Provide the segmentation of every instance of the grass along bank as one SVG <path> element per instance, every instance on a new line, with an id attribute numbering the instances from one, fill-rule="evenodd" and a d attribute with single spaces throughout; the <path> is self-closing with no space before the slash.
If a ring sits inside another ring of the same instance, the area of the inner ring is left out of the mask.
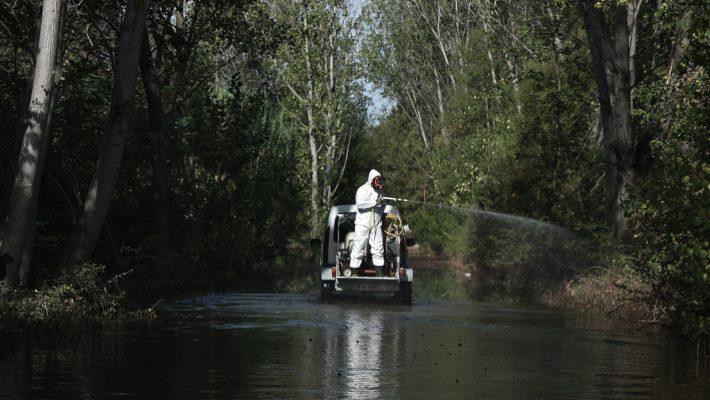
<path id="1" fill-rule="evenodd" d="M 44 342 L 76 336 L 87 327 L 100 324 L 105 321 L 124 319 L 149 319 L 154 317 L 152 308 L 136 311 L 128 311 L 125 292 L 120 285 L 121 276 L 115 276 L 108 279 L 104 277 L 105 268 L 101 265 L 83 264 L 40 285 L 35 290 L 12 289 L 0 289 L 0 333 L 5 339 L 3 343 L 11 345 L 19 340 Z"/>

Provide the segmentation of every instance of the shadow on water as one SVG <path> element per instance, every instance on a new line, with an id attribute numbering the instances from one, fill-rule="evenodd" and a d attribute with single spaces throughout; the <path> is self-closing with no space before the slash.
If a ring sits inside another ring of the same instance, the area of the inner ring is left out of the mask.
<path id="1" fill-rule="evenodd" d="M 333 399 L 484 398 L 507 399 L 663 399 L 667 398 L 704 399 L 710 395 L 706 370 L 697 370 L 689 360 L 689 349 L 663 336 L 627 331 L 607 320 L 587 319 L 571 314 L 512 306 L 455 301 L 421 301 L 410 307 L 385 304 L 378 301 L 321 303 L 303 295 L 265 294 L 229 294 L 197 297 L 162 305 L 157 320 L 149 325 L 123 326 L 86 339 L 74 349 L 28 349 L 13 361 L 0 359 L 1 399 L 41 398 L 72 399 L 80 398 L 255 399 Z"/>

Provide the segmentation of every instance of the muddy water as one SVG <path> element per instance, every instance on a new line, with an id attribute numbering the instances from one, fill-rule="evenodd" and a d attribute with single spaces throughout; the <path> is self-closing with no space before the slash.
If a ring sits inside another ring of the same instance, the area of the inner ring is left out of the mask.
<path id="1" fill-rule="evenodd" d="M 251 294 L 232 294 L 191 298 L 162 306 L 159 320 L 149 325 L 109 329 L 71 349 L 30 350 L 12 360 L 0 359 L 0 398 L 105 399 L 143 398 L 148 399 L 476 399 L 709 399 L 710 393 L 707 371 L 697 365 L 693 351 L 662 335 L 635 332 L 599 319 L 584 319 L 571 314 L 508 306 L 462 302 L 421 302 L 409 308 L 376 301 L 322 304 L 307 295 Z"/>

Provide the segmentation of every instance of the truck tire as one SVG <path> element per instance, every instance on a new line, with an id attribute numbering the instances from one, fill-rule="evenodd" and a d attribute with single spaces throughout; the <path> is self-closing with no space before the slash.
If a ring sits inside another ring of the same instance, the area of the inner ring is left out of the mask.
<path id="1" fill-rule="evenodd" d="M 412 305 L 412 282 L 400 282 L 400 289 L 397 295 L 397 299 L 401 304 L 406 305 Z"/>
<path id="2" fill-rule="evenodd" d="M 334 287 L 334 282 L 325 281 L 321 281 L 320 288 L 321 301 L 323 302 L 327 302 L 331 301 L 333 297 Z"/>

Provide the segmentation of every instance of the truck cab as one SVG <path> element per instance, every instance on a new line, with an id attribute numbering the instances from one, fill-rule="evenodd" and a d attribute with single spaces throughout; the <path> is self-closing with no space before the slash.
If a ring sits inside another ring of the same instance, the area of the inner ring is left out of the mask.
<path id="1" fill-rule="evenodd" d="M 320 285 L 321 299 L 326 302 L 336 295 L 381 294 L 392 295 L 403 304 L 412 304 L 412 285 L 414 272 L 407 262 L 407 247 L 414 245 L 414 240 L 405 238 L 409 231 L 408 226 L 404 225 L 400 211 L 393 205 L 389 204 L 385 206 L 382 222 L 385 264 L 380 273 L 372 266 L 371 256 L 368 244 L 367 257 L 358 269 L 350 269 L 350 255 L 353 245 L 355 225 L 354 221 L 357 213 L 356 204 L 331 206 L 321 241 L 320 274 Z"/>

